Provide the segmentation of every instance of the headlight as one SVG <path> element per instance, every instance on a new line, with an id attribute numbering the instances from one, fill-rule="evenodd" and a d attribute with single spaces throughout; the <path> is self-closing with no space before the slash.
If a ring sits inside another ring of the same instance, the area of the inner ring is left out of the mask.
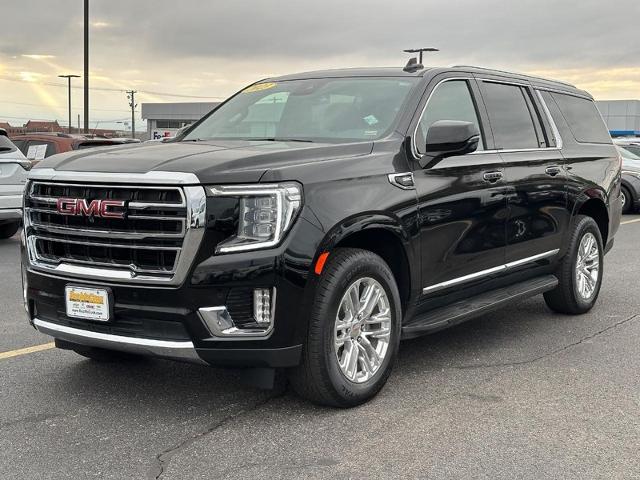
<path id="1" fill-rule="evenodd" d="M 211 187 L 210 191 L 213 196 L 240 197 L 240 203 L 238 229 L 237 234 L 231 238 L 220 243 L 216 249 L 216 253 L 227 253 L 268 248 L 278 245 L 292 225 L 302 206 L 302 189 L 300 185 L 295 183 L 284 183 L 280 184 L 217 186 Z"/>

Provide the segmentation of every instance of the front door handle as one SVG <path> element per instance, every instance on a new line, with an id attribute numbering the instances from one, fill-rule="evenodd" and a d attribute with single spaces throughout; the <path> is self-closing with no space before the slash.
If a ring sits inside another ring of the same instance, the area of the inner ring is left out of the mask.
<path id="1" fill-rule="evenodd" d="M 492 171 L 490 172 L 485 172 L 483 175 L 483 179 L 487 182 L 491 183 L 495 183 L 502 179 L 503 177 L 503 173 L 499 171 Z"/>
<path id="2" fill-rule="evenodd" d="M 561 171 L 561 168 L 558 166 L 548 166 L 545 171 L 547 175 L 554 176 L 558 175 Z"/>

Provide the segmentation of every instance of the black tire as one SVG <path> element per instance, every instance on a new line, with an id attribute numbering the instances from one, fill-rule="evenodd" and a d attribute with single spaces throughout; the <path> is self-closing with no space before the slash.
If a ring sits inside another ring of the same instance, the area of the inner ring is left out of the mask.
<path id="1" fill-rule="evenodd" d="M 55 343 L 57 348 L 74 351 L 76 353 L 86 358 L 103 363 L 128 362 L 143 360 L 145 357 L 138 355 L 122 352 L 94 347 L 86 346 L 57 339 L 56 338 Z"/>
<path id="2" fill-rule="evenodd" d="M 622 213 L 625 214 L 631 213 L 633 210 L 633 198 L 630 191 L 625 186 L 621 186 L 621 196 L 623 196 L 623 199 L 624 203 L 622 209 Z"/>
<path id="3" fill-rule="evenodd" d="M 0 239 L 7 239 L 13 237 L 18 231 L 20 227 L 20 221 L 16 221 L 12 222 L 5 223 L 0 225 Z"/>
<path id="4" fill-rule="evenodd" d="M 393 368 L 399 345 L 402 317 L 399 292 L 391 270 L 381 257 L 369 251 L 350 248 L 343 248 L 332 252 L 319 281 L 311 311 L 307 338 L 304 346 L 300 365 L 289 371 L 289 380 L 294 390 L 301 396 L 315 403 L 342 408 L 355 406 L 363 403 L 375 396 L 385 384 Z M 349 287 L 359 279 L 372 278 L 381 285 L 388 299 L 391 321 L 389 343 L 384 358 L 371 378 L 361 383 L 350 381 L 342 372 L 338 364 L 334 342 L 336 316 L 343 296 Z"/>
<path id="5" fill-rule="evenodd" d="M 600 231 L 594 219 L 588 216 L 578 215 L 575 221 L 575 226 L 569 241 L 569 247 L 556 272 L 559 284 L 555 289 L 545 293 L 544 298 L 548 306 L 555 312 L 574 315 L 588 312 L 593 306 L 597 300 L 601 286 L 603 273 L 603 244 Z M 598 251 L 599 271 L 593 294 L 588 298 L 584 298 L 579 292 L 576 277 L 576 268 L 578 257 L 578 249 L 583 238 L 588 232 L 592 234 L 596 240 Z"/>

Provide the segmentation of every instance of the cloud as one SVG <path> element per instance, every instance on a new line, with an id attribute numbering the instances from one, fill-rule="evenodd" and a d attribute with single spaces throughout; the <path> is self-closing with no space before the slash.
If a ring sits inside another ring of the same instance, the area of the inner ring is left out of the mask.
<path id="1" fill-rule="evenodd" d="M 91 1 L 91 69 L 106 78 L 92 80 L 94 86 L 119 86 L 196 95 L 224 96 L 259 78 L 303 70 L 372 65 L 403 65 L 409 57 L 401 49 L 425 46 L 439 47 L 441 52 L 428 55 L 425 63 L 440 65 L 471 64 L 525 72 L 542 72 L 549 76 L 568 80 L 602 97 L 639 96 L 637 70 L 633 69 L 640 57 L 637 25 L 640 14 L 639 0 L 618 0 L 615 5 L 599 0 L 373 0 L 136 0 Z M 78 0 L 58 0 L 51 9 L 41 0 L 23 0 L 2 5 L 3 28 L 0 38 L 0 61 L 8 74 L 26 71 L 48 75 L 53 81 L 58 73 L 82 73 L 82 7 Z M 93 106 L 127 108 L 119 94 L 95 93 Z M 54 56 L 65 72 L 57 72 L 56 64 L 41 62 L 37 72 L 33 56 Z M 64 104 L 63 92 L 55 92 L 59 103 Z"/>

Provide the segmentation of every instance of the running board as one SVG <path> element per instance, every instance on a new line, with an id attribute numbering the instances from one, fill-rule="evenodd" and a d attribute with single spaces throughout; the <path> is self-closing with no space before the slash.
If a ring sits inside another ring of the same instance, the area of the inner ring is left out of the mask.
<path id="1" fill-rule="evenodd" d="M 479 295 L 466 300 L 457 302 L 448 306 L 435 309 L 415 317 L 402 328 L 402 339 L 410 339 L 458 324 L 506 305 L 512 302 L 531 297 L 553 289 L 559 284 L 558 280 L 553 274 L 540 277 Z"/>

